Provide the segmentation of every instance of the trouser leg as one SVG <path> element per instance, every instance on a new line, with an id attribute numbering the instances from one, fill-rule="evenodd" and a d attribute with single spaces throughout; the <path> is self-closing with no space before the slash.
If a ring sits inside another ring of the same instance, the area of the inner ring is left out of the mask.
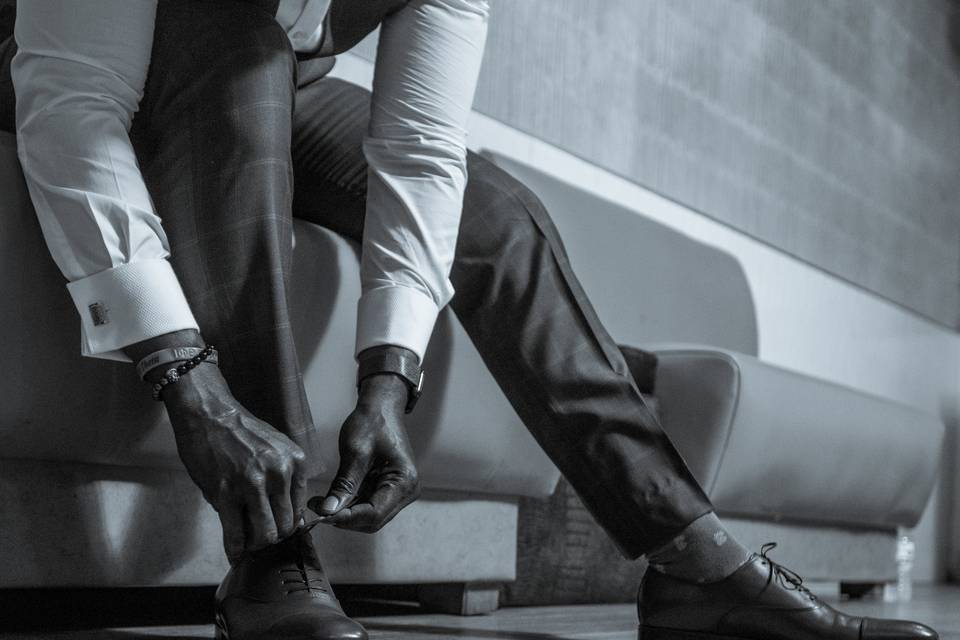
<path id="1" fill-rule="evenodd" d="M 221 367 L 234 396 L 250 411 L 310 450 L 315 434 L 294 347 L 287 304 L 292 248 L 290 135 L 295 83 L 295 60 L 286 35 L 263 4 L 230 0 L 159 0 L 152 60 L 143 99 L 131 133 L 144 177 L 170 242 L 172 263 L 206 340 L 220 349 Z"/>
<path id="2" fill-rule="evenodd" d="M 712 506 L 641 397 L 617 347 L 602 326 L 571 269 L 559 236 L 542 205 L 528 189 L 481 157 L 471 153 L 460 233 L 451 278 L 456 290 L 452 308 L 517 413 L 599 521 L 627 555 L 636 556 L 666 542 Z M 368 93 L 333 78 L 311 82 L 303 66 L 294 119 L 295 214 L 359 240 L 362 234 L 366 169 L 360 146 L 367 119 Z"/>

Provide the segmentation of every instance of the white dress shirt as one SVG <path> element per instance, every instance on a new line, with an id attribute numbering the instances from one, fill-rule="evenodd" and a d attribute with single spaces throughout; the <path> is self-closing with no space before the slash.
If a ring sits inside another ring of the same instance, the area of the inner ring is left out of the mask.
<path id="1" fill-rule="evenodd" d="M 198 327 L 169 262 L 169 245 L 142 178 L 127 134 L 144 89 L 153 35 L 156 0 L 32 0 L 19 3 L 16 30 L 19 51 L 11 66 L 17 98 L 18 150 L 25 177 L 51 254 L 69 282 L 67 286 L 81 317 L 82 354 L 126 361 L 122 347 L 166 333 Z M 362 293 L 358 308 L 356 352 L 382 343 L 407 347 L 422 357 L 439 312 L 454 295 L 449 276 L 456 242 L 466 179 L 465 127 L 481 62 L 489 9 L 487 0 L 413 0 L 382 23 L 374 82 L 371 120 L 363 148 L 370 168 L 361 267 Z M 318 47 L 329 0 L 282 0 L 277 17 L 297 51 L 308 52 Z"/>

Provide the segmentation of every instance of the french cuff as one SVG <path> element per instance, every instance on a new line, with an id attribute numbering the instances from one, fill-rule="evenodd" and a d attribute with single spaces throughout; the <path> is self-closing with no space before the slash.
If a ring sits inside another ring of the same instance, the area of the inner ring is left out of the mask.
<path id="1" fill-rule="evenodd" d="M 187 329 L 199 329 L 170 263 L 165 259 L 152 259 L 125 264 L 67 284 L 67 288 L 81 317 L 81 351 L 84 356 L 123 361 L 131 361 L 121 350 L 130 345 L 171 332 Z"/>
<path id="2" fill-rule="evenodd" d="M 356 355 L 368 348 L 383 345 L 391 345 L 403 347 L 416 353 L 422 363 L 425 352 L 438 316 L 439 310 L 432 298 L 418 290 L 403 286 L 392 286 L 369 290 L 361 295 L 358 305 L 358 311 L 356 345 Z"/>

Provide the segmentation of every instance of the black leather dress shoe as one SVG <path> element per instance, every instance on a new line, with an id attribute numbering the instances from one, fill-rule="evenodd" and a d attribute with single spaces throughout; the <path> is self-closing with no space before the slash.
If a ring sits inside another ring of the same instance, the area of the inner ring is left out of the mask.
<path id="1" fill-rule="evenodd" d="M 896 640 L 935 640 L 939 637 L 930 627 L 914 622 L 849 616 L 830 607 L 803 587 L 801 577 L 770 560 L 766 554 L 776 545 L 768 544 L 746 564 L 724 580 L 703 585 L 681 581 L 649 568 L 641 584 L 638 602 L 641 640 Z"/>
<path id="2" fill-rule="evenodd" d="M 322 569 L 308 532 L 304 530 L 273 546 L 247 555 L 232 567 L 217 590 L 215 604 L 216 640 L 367 640 L 367 634 L 361 625 L 344 614 Z"/>

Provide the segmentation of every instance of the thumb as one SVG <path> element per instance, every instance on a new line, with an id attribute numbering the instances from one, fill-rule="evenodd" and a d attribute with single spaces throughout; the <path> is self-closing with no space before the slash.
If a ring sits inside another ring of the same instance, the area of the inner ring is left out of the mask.
<path id="1" fill-rule="evenodd" d="M 367 469 L 366 461 L 358 458 L 354 458 L 347 460 L 341 461 L 337 474 L 325 498 L 322 499 L 318 496 L 311 499 L 308 504 L 309 508 L 319 515 L 325 516 L 334 514 L 350 504 L 355 498 L 365 477 Z"/>

